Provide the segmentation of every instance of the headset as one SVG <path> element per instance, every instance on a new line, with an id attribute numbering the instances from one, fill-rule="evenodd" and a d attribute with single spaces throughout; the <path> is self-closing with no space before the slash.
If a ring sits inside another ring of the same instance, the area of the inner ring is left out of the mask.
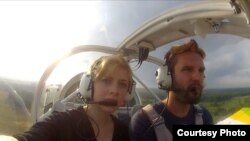
<path id="1" fill-rule="evenodd" d="M 92 90 L 93 82 L 90 74 L 86 73 L 85 72 L 82 76 L 81 81 L 80 79 L 79 91 L 83 99 L 88 100 L 86 101 L 91 100 L 93 99 Z M 126 96 L 126 101 L 128 101 L 132 99 L 133 98 L 133 94 L 135 91 L 135 85 L 136 85 L 135 81 L 131 81 L 133 82 L 129 84 L 128 93 Z"/>
<path id="2" fill-rule="evenodd" d="M 156 81 L 158 85 L 159 90 L 160 89 L 169 90 L 171 88 L 172 84 L 172 79 L 171 72 L 170 72 L 168 67 L 165 63 L 165 65 L 159 67 L 156 72 L 155 74 L 156 78 Z"/>
<path id="3" fill-rule="evenodd" d="M 165 62 L 165 64 L 159 67 L 155 73 L 156 79 L 157 85 L 158 83 L 158 88 L 161 89 L 166 90 L 170 90 L 172 86 L 172 79 L 171 68 L 170 70 L 168 66 Z M 205 87 L 207 83 L 206 79 L 204 78 L 206 78 L 204 75 L 203 86 Z"/>

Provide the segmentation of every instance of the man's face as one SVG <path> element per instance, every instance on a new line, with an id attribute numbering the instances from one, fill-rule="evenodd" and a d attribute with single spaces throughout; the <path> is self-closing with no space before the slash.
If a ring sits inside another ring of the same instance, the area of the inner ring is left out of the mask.
<path id="1" fill-rule="evenodd" d="M 175 92 L 177 100 L 183 103 L 190 104 L 195 104 L 199 102 L 203 88 L 204 74 L 205 69 L 202 57 L 198 54 L 194 52 L 188 52 L 186 53 L 180 54 L 175 57 L 177 57 L 176 64 L 175 64 L 172 77 L 173 77 L 173 91 Z"/>

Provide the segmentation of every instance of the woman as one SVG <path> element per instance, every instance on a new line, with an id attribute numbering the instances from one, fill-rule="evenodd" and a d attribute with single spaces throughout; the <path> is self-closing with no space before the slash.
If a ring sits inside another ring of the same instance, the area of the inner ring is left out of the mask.
<path id="1" fill-rule="evenodd" d="M 18 135 L 14 135 L 13 141 L 16 139 L 19 141 L 113 141 L 117 140 L 122 141 L 128 141 L 129 139 L 127 126 L 123 124 L 119 121 L 112 115 L 120 106 L 124 105 L 129 92 L 132 87 L 132 72 L 127 62 L 123 57 L 116 55 L 112 55 L 99 58 L 93 63 L 90 69 L 90 75 L 84 75 L 81 81 L 80 87 L 80 91 L 84 99 L 88 104 L 84 107 L 80 107 L 76 109 L 65 112 L 55 112 L 53 113 L 42 121 L 37 123 L 30 128 L 30 130 Z M 89 90 L 83 90 L 82 86 L 83 87 L 87 87 Z M 90 80 L 86 79 L 90 77 Z"/>

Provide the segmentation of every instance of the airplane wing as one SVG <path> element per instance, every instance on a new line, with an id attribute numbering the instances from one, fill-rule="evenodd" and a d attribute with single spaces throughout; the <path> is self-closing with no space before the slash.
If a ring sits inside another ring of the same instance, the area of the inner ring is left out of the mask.
<path id="1" fill-rule="evenodd" d="M 233 124 L 241 124 L 245 125 L 246 124 L 250 124 L 250 107 L 244 107 L 242 108 L 238 111 L 231 115 L 225 119 L 221 121 L 220 120 L 217 124 L 219 125 L 226 124 L 228 125 Z"/>

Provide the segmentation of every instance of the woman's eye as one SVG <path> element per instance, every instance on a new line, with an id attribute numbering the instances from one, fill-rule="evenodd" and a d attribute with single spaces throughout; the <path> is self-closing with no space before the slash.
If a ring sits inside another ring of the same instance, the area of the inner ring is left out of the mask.
<path id="1" fill-rule="evenodd" d="M 112 82 L 108 79 L 104 79 L 106 78 L 102 79 L 101 78 L 101 82 L 106 84 L 110 84 Z"/>
<path id="2" fill-rule="evenodd" d="M 119 83 L 119 85 L 122 89 L 123 88 L 127 89 L 128 88 L 128 84 L 126 83 Z"/>

